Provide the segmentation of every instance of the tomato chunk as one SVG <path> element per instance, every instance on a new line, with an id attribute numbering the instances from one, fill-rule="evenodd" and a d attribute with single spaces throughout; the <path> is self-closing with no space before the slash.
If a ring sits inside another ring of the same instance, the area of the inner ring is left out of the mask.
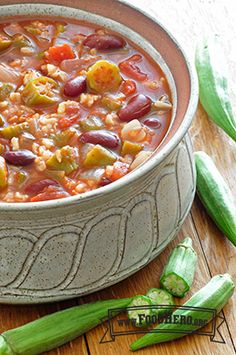
<path id="1" fill-rule="evenodd" d="M 134 63 L 140 62 L 142 58 L 141 55 L 133 55 L 133 56 L 122 62 L 119 65 L 120 70 L 126 75 L 138 81 L 143 81 L 147 79 L 148 77 L 148 75 L 147 74 L 142 72 L 141 69 Z"/>
<path id="2" fill-rule="evenodd" d="M 48 51 L 47 55 L 46 57 L 49 62 L 57 63 L 58 64 L 67 59 L 74 59 L 75 57 L 73 50 L 70 45 L 66 44 L 64 44 L 62 45 L 54 46 L 49 48 Z"/>
<path id="3" fill-rule="evenodd" d="M 121 88 L 120 89 L 123 94 L 127 96 L 129 96 L 135 93 L 136 91 L 136 85 L 134 81 L 132 80 L 126 80 L 121 84 Z"/>
<path id="4" fill-rule="evenodd" d="M 66 129 L 73 125 L 74 124 L 78 121 L 79 117 L 78 115 L 76 115 L 69 117 L 67 116 L 60 118 L 58 122 L 58 128 L 62 130 Z"/>
<path id="5" fill-rule="evenodd" d="M 48 186 L 42 192 L 35 196 L 30 199 L 31 202 L 36 202 L 50 200 L 64 198 L 69 196 L 69 194 L 60 187 L 56 186 Z"/>
<path id="6" fill-rule="evenodd" d="M 118 161 L 113 164 L 113 171 L 111 177 L 110 175 L 110 180 L 114 181 L 119 179 L 124 176 L 129 172 L 129 165 L 125 163 Z"/>

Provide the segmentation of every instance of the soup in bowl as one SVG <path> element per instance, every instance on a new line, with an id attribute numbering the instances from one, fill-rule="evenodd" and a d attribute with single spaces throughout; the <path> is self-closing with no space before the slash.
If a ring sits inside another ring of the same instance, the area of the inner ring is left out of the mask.
<path id="1" fill-rule="evenodd" d="M 195 111 L 198 97 L 196 75 L 191 65 L 175 40 L 159 23 L 123 2 L 93 0 L 88 4 L 83 1 L 78 1 L 76 8 L 52 4 L 10 4 L 1 6 L 0 27 L 0 97 L 1 122 L 0 133 L 0 213 L 2 222 L 0 232 L 0 255 L 1 259 L 0 298 L 2 302 L 27 303 L 51 301 L 78 296 L 109 286 L 131 275 L 157 256 L 176 235 L 191 206 L 195 190 L 195 171 L 193 166 L 191 142 L 187 132 Z"/>
<path id="2" fill-rule="evenodd" d="M 1 114 L 0 143 L 1 154 L 0 165 L 0 197 L 3 202 L 35 202 L 62 198 L 83 193 L 112 183 L 135 169 L 146 160 L 161 143 L 170 126 L 172 114 L 171 94 L 167 79 L 160 67 L 150 56 L 123 36 L 112 32 L 103 26 L 94 27 L 90 24 L 66 19 L 38 18 L 27 20 L 19 18 L 0 24 L 0 110 Z"/>

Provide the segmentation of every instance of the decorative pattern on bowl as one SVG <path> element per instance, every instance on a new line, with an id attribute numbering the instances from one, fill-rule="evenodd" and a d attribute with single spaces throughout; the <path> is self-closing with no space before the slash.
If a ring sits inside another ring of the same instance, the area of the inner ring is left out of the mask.
<path id="1" fill-rule="evenodd" d="M 147 177 L 128 189 L 126 200 L 119 192 L 114 199 L 101 208 L 91 208 L 84 216 L 84 211 L 61 217 L 61 215 L 52 222 L 51 215 L 43 217 L 43 229 L 40 220 L 32 227 L 30 223 L 26 226 L 26 220 L 21 218 L 14 222 L 14 226 L 10 227 L 8 223 L 0 231 L 0 302 L 36 302 L 49 301 L 82 295 L 111 285 L 125 278 L 140 269 L 158 255 L 177 233 L 191 205 L 195 190 L 195 173 L 192 163 L 192 149 L 190 140 L 187 136 L 178 147 L 165 162 L 164 166 L 159 166 Z"/>

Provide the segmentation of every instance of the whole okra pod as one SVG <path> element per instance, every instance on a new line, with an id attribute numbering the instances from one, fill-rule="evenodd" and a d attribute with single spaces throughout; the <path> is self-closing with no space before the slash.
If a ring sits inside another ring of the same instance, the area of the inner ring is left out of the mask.
<path id="1" fill-rule="evenodd" d="M 4 332 L 0 337 L 0 355 L 37 355 L 58 347 L 72 340 L 101 323 L 101 320 L 108 317 L 108 310 L 114 308 L 124 308 L 131 302 L 132 298 L 128 298 L 124 299 L 115 299 L 86 304 L 74 307 L 48 315 L 17 328 Z"/>
<path id="2" fill-rule="evenodd" d="M 197 173 L 197 192 L 200 198 L 208 213 L 214 221 L 219 228 L 232 243 L 236 247 L 236 207 L 234 201 L 233 195 L 228 186 L 215 165 L 213 161 L 206 153 L 200 151 L 194 153 L 196 169 Z"/>
<path id="3" fill-rule="evenodd" d="M 183 306 L 203 308 L 203 310 L 187 310 L 181 307 L 172 314 L 172 319 L 177 319 L 183 317 L 192 317 L 193 320 L 204 320 L 204 325 L 212 320 L 215 313 L 204 310 L 204 308 L 208 310 L 211 309 L 216 311 L 216 314 L 219 313 L 232 295 L 234 291 L 235 286 L 231 277 L 228 273 L 223 275 L 217 275 L 212 278 L 208 284 L 207 284 L 190 298 Z M 130 347 L 132 351 L 135 351 L 142 348 L 159 343 L 170 341 L 180 338 L 186 335 L 190 332 L 193 332 L 202 327 L 198 322 L 194 322 L 191 324 L 184 324 L 181 322 L 174 322 L 170 324 L 162 323 L 158 325 L 156 329 L 162 331 L 166 331 L 163 333 L 148 333 L 133 343 Z"/>
<path id="4" fill-rule="evenodd" d="M 224 55 L 223 49 L 220 45 L 218 36 L 214 36 L 204 40 L 197 46 L 195 62 L 199 81 L 199 86 L 200 100 L 204 108 L 212 120 L 220 127 L 236 142 L 236 121 L 234 117 L 229 95 L 227 77 L 225 73 L 227 68 L 227 64 Z"/>

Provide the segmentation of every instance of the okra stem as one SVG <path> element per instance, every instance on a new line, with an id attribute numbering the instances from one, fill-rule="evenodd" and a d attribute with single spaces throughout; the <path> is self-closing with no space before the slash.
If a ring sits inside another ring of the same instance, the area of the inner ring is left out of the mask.
<path id="1" fill-rule="evenodd" d="M 190 298 L 183 306 L 203 308 L 202 310 L 193 309 L 187 310 L 181 307 L 174 312 L 171 316 L 173 320 L 182 317 L 192 317 L 192 319 L 205 320 L 204 325 L 212 320 L 215 312 L 209 312 L 209 310 L 215 310 L 216 314 L 219 313 L 232 295 L 234 291 L 235 286 L 231 277 L 228 273 L 223 275 L 217 275 L 212 278 L 208 284 L 207 284 Z M 133 343 L 130 347 L 133 351 L 152 345 L 180 338 L 202 327 L 203 326 L 196 323 L 187 324 L 172 322 L 171 324 L 161 323 L 155 329 L 165 332 L 163 333 L 148 333 Z"/>

